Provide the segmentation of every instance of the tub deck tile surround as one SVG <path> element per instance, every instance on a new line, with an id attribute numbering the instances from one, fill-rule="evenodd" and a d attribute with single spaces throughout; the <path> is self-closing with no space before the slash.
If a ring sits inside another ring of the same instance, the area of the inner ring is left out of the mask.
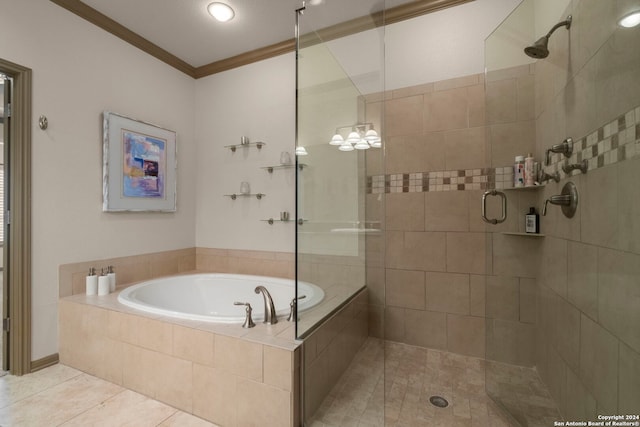
<path id="1" fill-rule="evenodd" d="M 263 425 L 278 426 L 297 425 L 297 382 L 300 366 L 300 342 L 294 339 L 294 324 L 284 321 L 272 326 L 260 324 L 248 331 L 239 325 L 222 325 L 168 318 L 133 310 L 117 303 L 117 292 L 106 296 L 73 295 L 59 300 L 59 354 L 62 363 L 145 395 L 218 424 L 228 426 L 249 426 L 259 422 Z"/>
<path id="2" fill-rule="evenodd" d="M 85 293 L 85 277 L 90 268 L 94 267 L 99 275 L 101 269 L 113 264 L 117 275 L 118 283 L 124 285 L 164 276 L 189 272 L 210 272 L 258 275 L 293 279 L 295 274 L 294 268 L 295 258 L 294 253 L 263 251 L 237 250 L 194 247 L 153 253 L 65 264 L 59 267 L 59 297 Z"/>

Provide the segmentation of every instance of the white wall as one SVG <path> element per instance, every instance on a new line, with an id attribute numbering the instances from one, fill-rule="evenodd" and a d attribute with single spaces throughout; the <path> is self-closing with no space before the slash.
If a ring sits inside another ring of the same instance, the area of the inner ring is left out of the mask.
<path id="1" fill-rule="evenodd" d="M 193 132 L 194 80 L 46 0 L 0 0 L 0 57 L 33 69 L 33 104 L 32 177 L 33 181 L 32 296 L 32 360 L 57 352 L 57 335 L 58 265 L 66 263 L 190 247 L 194 246 L 195 173 L 193 169 L 195 150 Z M 102 213 L 102 141 L 101 112 L 109 110 L 175 130 L 178 134 L 178 211 L 174 213 Z M 37 126 L 37 117 L 41 114 L 48 116 L 49 128 L 42 132 Z"/>
<path id="2" fill-rule="evenodd" d="M 385 91 L 484 72 L 484 41 L 492 32 L 517 6 L 523 0 L 476 0 L 465 4 L 386 26 L 384 34 L 384 51 L 375 48 L 380 42 L 380 30 L 372 30 L 330 42 L 329 47 L 363 94 L 380 91 L 380 64 L 384 55 L 384 75 Z"/>
<path id="3" fill-rule="evenodd" d="M 295 146 L 295 58 L 291 53 L 196 80 L 195 122 L 196 126 L 195 135 L 198 142 L 198 154 L 195 166 L 198 185 L 196 201 L 196 246 L 204 247 L 293 252 L 295 231 L 294 222 L 269 224 L 259 220 L 279 217 L 279 212 L 288 211 L 294 216 L 295 173 L 293 169 L 275 170 L 271 175 L 260 167 L 279 164 L 281 151 L 288 151 L 293 158 Z M 252 192 L 266 193 L 264 199 L 244 198 L 232 200 L 223 194 L 238 193 L 241 181 L 249 181 Z M 267 143 L 260 151 L 254 147 L 238 149 L 234 154 L 224 145 L 239 144 L 241 136 L 247 136 L 252 141 L 262 141 Z"/>

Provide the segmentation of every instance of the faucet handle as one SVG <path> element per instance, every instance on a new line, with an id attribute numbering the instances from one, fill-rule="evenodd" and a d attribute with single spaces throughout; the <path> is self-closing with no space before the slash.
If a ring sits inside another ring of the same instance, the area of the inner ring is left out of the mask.
<path id="1" fill-rule="evenodd" d="M 249 302 L 234 302 L 234 305 L 239 306 L 246 306 L 246 317 L 244 322 L 242 326 L 244 328 L 251 328 L 255 327 L 255 324 L 252 319 L 252 308 Z"/>
<path id="2" fill-rule="evenodd" d="M 291 322 L 296 320 L 297 312 L 297 302 L 298 300 L 306 298 L 306 295 L 302 295 L 297 298 L 293 298 L 290 304 L 290 313 L 286 320 Z"/>

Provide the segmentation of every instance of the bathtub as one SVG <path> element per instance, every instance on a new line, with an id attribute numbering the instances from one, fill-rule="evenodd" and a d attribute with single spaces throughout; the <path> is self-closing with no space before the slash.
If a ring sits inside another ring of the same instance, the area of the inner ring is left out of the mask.
<path id="1" fill-rule="evenodd" d="M 253 309 L 253 319 L 256 323 L 264 319 L 264 304 L 262 295 L 254 292 L 256 286 L 261 285 L 266 287 L 273 299 L 278 318 L 288 316 L 290 309 L 290 303 L 294 296 L 295 280 L 262 276 L 210 273 L 166 277 L 143 282 L 126 288 L 119 293 L 118 300 L 121 304 L 143 311 L 170 317 L 200 321 L 230 324 L 243 323 L 245 318 L 245 307 L 233 305 L 237 301 L 250 303 Z M 308 310 L 322 301 L 325 295 L 322 289 L 311 283 L 298 281 L 298 295 L 306 297 L 299 300 L 298 312 Z"/>

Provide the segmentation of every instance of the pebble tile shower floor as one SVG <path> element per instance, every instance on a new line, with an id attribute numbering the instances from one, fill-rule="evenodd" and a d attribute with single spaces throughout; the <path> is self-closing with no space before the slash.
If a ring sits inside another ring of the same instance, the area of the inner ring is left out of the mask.
<path id="1" fill-rule="evenodd" d="M 488 396 L 485 391 L 485 369 L 491 369 L 491 384 L 492 394 L 507 398 L 507 405 L 523 426 L 538 427 L 553 425 L 552 421 L 561 419 L 553 401 L 538 377 L 535 370 L 485 361 L 476 358 L 369 338 L 354 359 L 350 367 L 328 395 L 309 424 L 311 427 L 382 426 L 404 427 L 439 426 L 505 427 L 514 425 Z M 429 400 L 433 395 L 445 398 L 450 404 L 445 408 L 439 408 L 431 404 Z"/>

